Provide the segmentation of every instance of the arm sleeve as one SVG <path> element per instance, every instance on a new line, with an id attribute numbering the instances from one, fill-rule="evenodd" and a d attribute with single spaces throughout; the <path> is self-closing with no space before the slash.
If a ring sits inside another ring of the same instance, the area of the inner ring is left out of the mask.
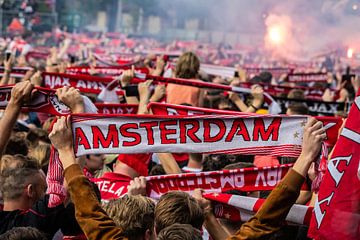
<path id="1" fill-rule="evenodd" d="M 300 192 L 301 187 L 305 179 L 305 178 L 293 170 L 290 170 L 284 178 L 279 184 L 271 193 L 262 206 L 256 215 L 247 222 L 243 224 L 236 234 L 228 239 L 262 239 L 277 231 L 281 228 L 290 209 L 295 202 Z"/>
<path id="2" fill-rule="evenodd" d="M 68 183 L 68 190 L 75 207 L 75 212 L 76 218 L 81 228 L 88 239 L 127 239 L 124 235 L 122 229 L 116 226 L 112 219 L 108 217 L 104 210 L 102 209 L 100 204 L 97 199 L 90 182 L 83 174 L 78 164 L 73 164 L 65 170 L 65 178 Z"/>
<path id="3" fill-rule="evenodd" d="M 47 194 L 49 194 L 49 198 L 48 207 L 50 208 L 55 207 L 63 203 L 66 198 L 66 191 L 63 185 L 64 178 L 63 175 L 63 168 L 61 163 L 59 157 L 58 153 L 54 147 L 51 147 L 51 151 L 48 169 L 48 173 L 46 179 L 48 188 L 47 189 Z"/>

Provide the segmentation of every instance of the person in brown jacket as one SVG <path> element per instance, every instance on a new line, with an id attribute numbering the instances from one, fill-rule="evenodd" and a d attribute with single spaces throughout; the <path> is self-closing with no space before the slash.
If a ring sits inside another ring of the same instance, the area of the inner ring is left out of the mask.
<path id="1" fill-rule="evenodd" d="M 264 239 L 281 228 L 283 222 L 291 207 L 297 198 L 301 187 L 311 163 L 320 152 L 321 143 L 326 137 L 325 131 L 320 122 L 313 118 L 310 118 L 304 129 L 302 152 L 291 171 L 289 171 L 282 181 L 272 192 L 256 215 L 247 222 L 243 224 L 234 236 L 228 236 L 217 223 L 216 219 L 212 219 L 211 214 L 207 216 L 206 226 L 211 235 L 214 239 Z M 97 200 L 89 180 L 83 174 L 80 167 L 76 162 L 72 140 L 72 133 L 70 117 L 61 117 L 54 125 L 53 129 L 49 136 L 52 143 L 59 153 L 59 156 L 65 170 L 65 178 L 68 184 L 68 190 L 75 206 L 76 218 L 83 231 L 88 239 L 127 239 L 124 235 L 124 229 L 117 227 L 113 220 L 109 218 Z M 208 205 L 202 201 L 201 204 L 206 207 Z M 197 197 L 201 201 L 201 196 Z"/>

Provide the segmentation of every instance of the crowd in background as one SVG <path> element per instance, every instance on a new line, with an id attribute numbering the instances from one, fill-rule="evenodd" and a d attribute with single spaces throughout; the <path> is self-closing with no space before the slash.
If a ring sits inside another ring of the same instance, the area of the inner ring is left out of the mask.
<path id="1" fill-rule="evenodd" d="M 0 196 L 0 239 L 209 239 L 303 239 L 307 239 L 307 226 L 291 225 L 284 224 L 285 218 L 293 204 L 313 206 L 316 196 L 311 187 L 316 171 L 313 163 L 320 153 L 322 141 L 327 137 L 321 122 L 312 117 L 304 127 L 302 151 L 298 158 L 225 154 L 173 153 L 121 154 L 92 154 L 75 158 L 70 117 L 57 117 L 45 113 L 21 111 L 29 103 L 37 87 L 45 87 L 42 72 L 69 73 L 69 67 L 89 67 L 90 76 L 107 77 L 98 68 L 123 66 L 127 68 L 122 75 L 115 77 L 124 91 L 113 103 L 138 104 L 137 114 L 153 114 L 146 106 L 151 102 L 161 102 L 166 95 L 166 103 L 189 106 L 261 114 L 268 113 L 264 97 L 266 85 L 290 87 L 290 91 L 275 96 L 299 101 L 287 104 L 283 110 L 284 115 L 323 115 L 309 110 L 305 102 L 310 100 L 304 88 L 312 88 L 321 93 L 316 101 L 335 103 L 344 103 L 343 107 L 327 115 L 347 118 L 349 108 L 345 107 L 353 101 L 360 85 L 355 66 L 347 69 L 349 61 L 333 53 L 305 62 L 275 59 L 263 56 L 259 50 L 238 46 L 218 45 L 195 42 L 175 41 L 171 43 L 161 43 L 151 39 L 133 39 L 120 34 L 74 34 L 58 31 L 55 38 L 50 34 L 2 38 L 0 61 L 2 65 L 0 87 L 14 85 L 7 106 L 1 111 L 0 130 L 0 151 L 1 155 Z M 230 194 L 267 199 L 256 215 L 245 222 L 216 218 L 211 202 L 204 197 L 201 188 L 191 194 L 178 191 L 168 192 L 155 201 L 146 196 L 146 176 L 201 172 L 243 168 L 274 166 L 287 163 L 294 163 L 293 167 L 272 191 L 244 192 L 233 190 Z M 135 68 L 145 68 L 151 75 L 177 78 L 235 86 L 250 83 L 250 93 L 244 96 L 231 92 L 173 84 L 156 84 L 150 79 L 136 85 L 136 94 L 129 94 L 135 74 Z M 66 86 L 56 89 L 56 97 L 74 113 L 86 113 L 83 95 L 97 103 L 102 101 L 97 94 L 81 92 L 73 87 Z M 295 84 L 287 81 L 288 73 L 327 73 L 327 81 Z M 104 187 L 98 184 L 106 181 L 110 183 L 120 181 L 129 182 L 127 194 L 117 199 L 105 195 Z M 204 64 L 233 69 L 233 76 L 215 75 L 205 71 Z M 57 174 L 50 157 L 56 152 L 62 164 L 61 173 Z M 14 74 L 14 69 L 28 67 L 25 74 L 19 77 Z M 286 69 L 281 74 L 275 70 Z"/>

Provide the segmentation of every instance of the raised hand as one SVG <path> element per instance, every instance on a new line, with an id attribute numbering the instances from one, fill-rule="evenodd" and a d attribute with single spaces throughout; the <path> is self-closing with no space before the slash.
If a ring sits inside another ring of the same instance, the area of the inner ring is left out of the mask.
<path id="1" fill-rule="evenodd" d="M 80 93 L 77 88 L 65 86 L 64 87 L 56 90 L 56 94 L 61 102 L 62 102 L 69 107 L 72 113 L 80 113 L 84 112 L 84 104 L 83 99 Z"/>

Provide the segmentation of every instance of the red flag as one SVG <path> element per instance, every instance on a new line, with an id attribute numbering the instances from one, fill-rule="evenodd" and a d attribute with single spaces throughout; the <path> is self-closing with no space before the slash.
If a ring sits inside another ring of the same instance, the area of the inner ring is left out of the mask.
<path id="1" fill-rule="evenodd" d="M 359 123 L 360 115 L 360 93 L 359 91 L 351 110 L 348 118 L 333 152 L 332 159 L 328 162 L 328 166 L 322 183 L 321 183 L 317 201 L 315 203 L 309 231 L 308 235 L 312 238 L 317 239 L 359 239 L 360 233 L 360 183 L 358 175 L 360 155 L 360 127 Z"/>

